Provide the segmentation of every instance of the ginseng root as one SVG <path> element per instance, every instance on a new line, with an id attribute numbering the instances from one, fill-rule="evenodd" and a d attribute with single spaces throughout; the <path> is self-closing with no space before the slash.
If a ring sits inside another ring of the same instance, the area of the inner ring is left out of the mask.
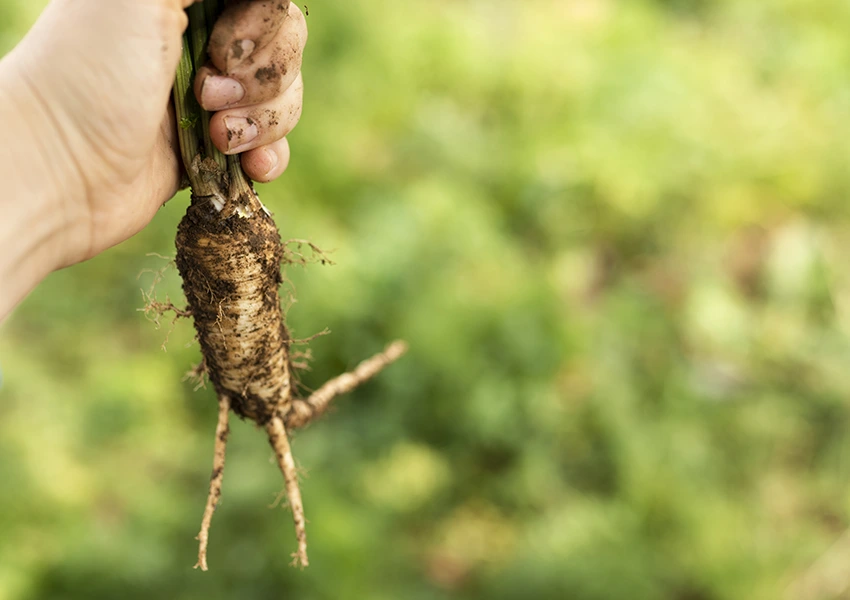
<path id="1" fill-rule="evenodd" d="M 220 495 L 227 433 L 227 415 L 230 411 L 265 428 L 284 477 L 288 503 L 293 513 L 298 549 L 294 555 L 296 565 L 308 565 L 305 517 L 287 430 L 302 427 L 324 413 L 335 397 L 351 391 L 403 355 L 407 347 L 403 342 L 394 342 L 383 352 L 363 362 L 352 371 L 331 380 L 305 400 L 295 398 L 290 353 L 291 339 L 284 323 L 278 290 L 282 280 L 280 269 L 283 249 L 275 223 L 263 209 L 252 189 L 248 189 L 239 199 L 228 201 L 233 209 L 229 217 L 204 198 L 195 197 L 178 229 L 176 262 L 183 281 L 183 288 L 191 310 L 207 373 L 219 396 L 220 410 L 216 439 L 213 475 L 200 533 L 198 567 L 207 570 L 207 548 L 211 519 Z"/>
<path id="2" fill-rule="evenodd" d="M 279 292 L 282 281 L 281 267 L 287 256 L 274 220 L 260 201 L 242 169 L 239 156 L 223 156 L 209 141 L 209 115 L 192 102 L 191 91 L 195 69 L 204 61 L 211 23 L 224 5 L 220 0 L 206 0 L 189 8 L 189 31 L 184 38 L 183 56 L 175 83 L 174 94 L 182 158 L 192 189 L 192 201 L 178 228 L 176 264 L 183 281 L 183 288 L 195 326 L 206 372 L 219 397 L 219 415 L 210 488 L 199 534 L 199 555 L 196 567 L 207 570 L 207 551 L 211 521 L 220 498 L 230 411 L 265 428 L 284 478 L 286 493 L 295 523 L 297 546 L 295 564 L 308 565 L 305 515 L 287 431 L 304 426 L 325 412 L 333 397 L 350 391 L 402 356 L 407 346 L 398 341 L 351 372 L 329 382 L 305 400 L 296 398 L 291 349 L 293 342 L 286 327 Z M 248 5 L 233 3 L 228 10 L 242 9 Z M 280 2 L 280 10 L 288 9 L 289 2 Z"/>

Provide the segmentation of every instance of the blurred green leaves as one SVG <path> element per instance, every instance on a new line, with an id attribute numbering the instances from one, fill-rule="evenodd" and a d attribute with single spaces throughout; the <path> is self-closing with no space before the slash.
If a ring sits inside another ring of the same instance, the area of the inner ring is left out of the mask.
<path id="1" fill-rule="evenodd" d="M 159 349 L 171 323 L 158 330 L 137 311 L 152 274 L 165 263 L 148 253 L 172 255 L 174 233 L 187 201 L 182 195 L 167 205 L 143 234 L 89 262 L 55 274 L 23 304 L 0 334 L 0 358 L 6 378 L 0 405 L 0 598 L 224 597 L 357 599 L 523 598 L 716 600 L 838 597 L 819 557 L 847 564 L 832 544 L 850 524 L 850 404 L 850 277 L 847 267 L 850 105 L 850 8 L 840 0 L 694 1 L 535 0 L 410 3 L 371 0 L 310 5 L 304 118 L 292 136 L 293 164 L 279 183 L 260 187 L 286 238 L 308 238 L 332 253 L 336 266 L 288 270 L 298 301 L 288 313 L 297 338 L 332 329 L 312 344 L 315 361 L 303 384 L 313 388 L 400 336 L 411 342 L 411 354 L 297 438 L 313 565 L 303 573 L 285 567 L 294 544 L 287 513 L 265 509 L 282 485 L 262 436 L 242 423 L 234 427 L 222 502 L 212 533 L 209 575 L 190 570 L 208 473 L 215 413 L 211 390 L 195 392 L 181 378 L 199 358 L 188 323 L 177 323 L 164 354 Z M 0 48 L 9 49 L 44 3 L 15 0 L 0 7 Z M 180 283 L 172 269 L 156 289 L 180 305 Z"/>

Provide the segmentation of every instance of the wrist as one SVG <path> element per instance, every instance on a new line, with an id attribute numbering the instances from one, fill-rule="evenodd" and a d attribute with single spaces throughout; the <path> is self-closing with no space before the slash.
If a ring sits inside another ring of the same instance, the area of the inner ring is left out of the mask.
<path id="1" fill-rule="evenodd" d="M 91 238 L 81 234 L 86 230 L 85 189 L 78 175 L 68 164 L 67 149 L 47 101 L 26 74 L 16 71 L 10 56 L 0 62 L 0 128 L 7 143 L 0 147 L 0 179 L 3 183 L 3 191 L 0 197 L 0 269 L 0 320 L 44 278 L 53 271 L 76 262 L 87 251 L 79 241 Z"/>

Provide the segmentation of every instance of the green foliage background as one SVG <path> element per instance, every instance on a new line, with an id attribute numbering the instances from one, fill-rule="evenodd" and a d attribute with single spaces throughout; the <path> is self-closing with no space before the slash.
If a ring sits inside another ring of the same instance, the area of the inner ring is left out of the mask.
<path id="1" fill-rule="evenodd" d="M 334 334 L 313 341 L 312 388 L 400 336 L 412 342 L 412 353 L 295 440 L 309 524 L 312 566 L 302 573 L 286 566 L 295 544 L 289 513 L 266 508 L 283 485 L 263 435 L 242 422 L 233 427 L 222 503 L 213 524 L 209 574 L 191 570 L 211 460 L 216 403 L 210 390 L 196 392 L 180 379 L 199 357 L 190 325 L 179 322 L 161 352 L 170 322 L 158 330 L 143 317 L 140 291 L 167 262 L 150 254 L 170 255 L 186 196 L 172 200 L 141 235 L 95 259 L 51 276 L 1 329 L 0 342 L 0 598 L 191 598 L 398 599 L 753 600 L 846 598 L 850 580 L 850 437 L 850 54 L 850 4 L 842 0 L 460 0 L 449 2 L 311 2 L 304 118 L 291 138 L 294 159 L 286 176 L 261 191 L 286 237 L 306 238 L 333 250 L 337 266 L 288 271 L 298 296 L 289 321 L 300 338 L 329 327 Z M 10 49 L 37 16 L 45 0 L 4 0 L 0 5 L 0 52 Z M 158 296 L 183 300 L 173 268 L 158 286 Z"/>

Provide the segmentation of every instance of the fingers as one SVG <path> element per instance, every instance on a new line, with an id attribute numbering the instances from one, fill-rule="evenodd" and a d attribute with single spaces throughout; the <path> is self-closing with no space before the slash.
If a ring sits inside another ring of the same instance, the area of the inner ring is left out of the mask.
<path id="1" fill-rule="evenodd" d="M 303 95 L 303 82 L 300 74 L 284 94 L 267 102 L 244 108 L 231 109 L 218 112 L 212 118 L 210 124 L 210 134 L 213 142 L 224 154 L 238 154 L 277 141 L 292 131 L 301 116 Z"/>
<path id="2" fill-rule="evenodd" d="M 242 166 L 246 173 L 252 180 L 262 183 L 270 182 L 280 176 L 288 166 L 290 158 L 290 149 L 286 137 L 270 144 L 247 152 L 241 155 Z"/>
<path id="3" fill-rule="evenodd" d="M 207 111 L 216 111 L 210 121 L 210 132 L 213 143 L 225 154 L 242 154 L 242 164 L 248 176 L 255 181 L 268 182 L 278 177 L 289 165 L 290 151 L 286 136 L 296 125 L 301 115 L 303 95 L 303 81 L 300 74 L 302 54 L 307 38 L 306 20 L 297 5 L 281 0 L 236 0 L 229 5 L 216 24 L 209 45 L 210 62 L 199 70 L 195 83 L 195 95 Z"/>
<path id="4" fill-rule="evenodd" d="M 306 20 L 297 5 L 279 1 L 255 1 L 240 2 L 228 8 L 216 24 L 210 42 L 209 51 L 211 62 L 199 70 L 195 83 L 195 93 L 202 106 L 210 111 L 262 103 L 273 99 L 291 86 L 300 71 L 303 51 L 307 38 Z M 286 3 L 289 8 L 281 9 Z"/>

